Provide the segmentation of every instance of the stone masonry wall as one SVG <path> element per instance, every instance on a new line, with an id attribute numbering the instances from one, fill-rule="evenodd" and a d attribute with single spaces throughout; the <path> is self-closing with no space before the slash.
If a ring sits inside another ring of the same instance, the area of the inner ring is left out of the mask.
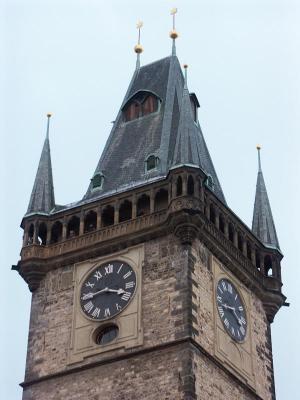
<path id="1" fill-rule="evenodd" d="M 197 239 L 193 246 L 192 250 L 193 274 L 192 272 L 193 286 L 193 321 L 197 332 L 194 338 L 210 355 L 214 355 L 215 334 L 213 309 L 214 305 L 214 290 L 213 275 L 211 269 L 210 254 L 206 247 Z M 262 303 L 255 294 L 251 293 L 251 322 L 253 349 L 254 370 L 257 392 L 262 399 L 273 399 L 272 395 L 273 389 L 272 352 L 268 334 L 269 326 Z M 224 373 L 218 373 L 218 367 L 212 372 L 213 368 L 209 367 L 214 376 L 214 388 L 218 381 L 220 387 L 231 387 L 232 394 L 237 391 L 237 386 L 223 377 Z M 202 362 L 199 361 L 200 368 L 198 368 L 199 374 L 197 379 L 198 387 L 203 389 L 204 382 L 207 382 L 205 368 L 201 368 Z M 231 399 L 249 398 L 247 397 L 242 397 L 240 393 L 237 396 L 231 395 Z M 227 398 L 221 396 L 222 390 L 220 390 L 220 396 L 215 398 Z M 207 387 L 207 392 L 212 389 Z M 208 397 L 201 397 L 199 393 L 200 399 Z"/>
<path id="2" fill-rule="evenodd" d="M 77 373 L 46 381 L 36 384 L 24 390 L 23 400 L 117 400 L 185 400 L 189 398 L 185 396 L 181 377 L 182 367 L 182 361 L 185 357 L 185 352 L 183 347 L 176 347 L 166 350 L 153 352 L 128 359 L 88 369 Z"/>
<path id="3" fill-rule="evenodd" d="M 172 235 L 145 243 L 145 258 L 142 279 L 142 323 L 144 334 L 144 342 L 143 349 L 169 342 L 186 335 L 186 306 L 187 253 Z M 82 362 L 71 366 L 67 366 L 68 352 L 70 344 L 73 309 L 73 284 L 72 279 L 74 266 L 68 266 L 49 272 L 38 289 L 33 293 L 28 346 L 28 351 L 25 380 L 31 380 L 93 362 L 101 361 L 105 357 L 112 357 L 132 351 L 121 349 L 87 358 Z"/>

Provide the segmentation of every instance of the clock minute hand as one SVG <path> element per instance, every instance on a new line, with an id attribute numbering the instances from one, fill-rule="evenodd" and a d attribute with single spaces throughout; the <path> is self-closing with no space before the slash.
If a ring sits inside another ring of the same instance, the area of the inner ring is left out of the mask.
<path id="1" fill-rule="evenodd" d="M 122 288 L 118 289 L 109 289 L 108 287 L 107 291 L 109 292 L 113 292 L 119 294 L 117 295 L 124 294 L 125 292 Z"/>
<path id="2" fill-rule="evenodd" d="M 109 289 L 107 288 L 105 288 L 97 292 L 90 292 L 86 294 L 82 297 L 82 300 L 85 300 L 90 299 L 97 295 L 102 293 L 105 292 L 109 291 Z"/>

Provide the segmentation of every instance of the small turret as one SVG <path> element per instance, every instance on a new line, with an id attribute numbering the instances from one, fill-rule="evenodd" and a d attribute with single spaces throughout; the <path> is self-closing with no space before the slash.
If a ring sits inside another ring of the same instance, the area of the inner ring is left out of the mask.
<path id="1" fill-rule="evenodd" d="M 260 154 L 261 146 L 257 145 L 258 157 L 258 174 L 257 179 L 255 200 L 253 216 L 252 227 L 253 232 L 266 246 L 275 248 L 280 249 L 274 222 L 270 205 L 266 188 L 261 167 L 261 161 Z"/>
<path id="2" fill-rule="evenodd" d="M 27 211 L 26 216 L 30 214 L 39 213 L 49 214 L 49 212 L 55 207 L 54 190 L 52 172 L 51 157 L 50 150 L 49 135 L 50 119 L 52 114 L 48 112 L 47 117 L 47 127 L 46 136 L 40 159 L 38 168 Z"/>

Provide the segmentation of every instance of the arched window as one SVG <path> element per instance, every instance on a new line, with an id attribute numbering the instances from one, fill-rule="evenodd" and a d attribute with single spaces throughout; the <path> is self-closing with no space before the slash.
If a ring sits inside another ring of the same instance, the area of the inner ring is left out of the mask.
<path id="1" fill-rule="evenodd" d="M 80 221 L 79 217 L 75 216 L 73 216 L 69 221 L 67 227 L 67 238 L 71 238 L 79 235 L 79 231 Z"/>
<path id="2" fill-rule="evenodd" d="M 99 172 L 95 174 L 91 180 L 92 184 L 92 189 L 101 189 L 103 185 L 104 179 L 104 177 L 102 173 Z"/>
<path id="3" fill-rule="evenodd" d="M 157 168 L 159 163 L 159 158 L 154 155 L 151 155 L 147 158 L 146 163 L 146 172 L 149 171 L 153 170 Z"/>
<path id="4" fill-rule="evenodd" d="M 27 243 L 28 245 L 33 244 L 34 230 L 34 224 L 31 224 L 28 231 L 28 241 Z"/>
<path id="5" fill-rule="evenodd" d="M 210 220 L 214 225 L 216 221 L 216 216 L 215 209 L 213 204 L 210 204 Z"/>
<path id="6" fill-rule="evenodd" d="M 165 209 L 168 207 L 168 191 L 165 189 L 161 189 L 156 193 L 155 198 L 155 211 L 157 211 Z"/>
<path id="7" fill-rule="evenodd" d="M 61 222 L 60 221 L 56 221 L 52 226 L 51 231 L 51 243 L 55 243 L 59 242 L 62 238 L 62 233 L 63 227 Z"/>
<path id="8" fill-rule="evenodd" d="M 39 244 L 44 245 L 46 245 L 47 235 L 47 227 L 45 223 L 43 222 L 39 224 L 38 234 L 38 238 Z"/>
<path id="9" fill-rule="evenodd" d="M 208 175 L 205 181 L 206 186 L 212 190 L 214 190 L 214 181 L 212 176 L 210 175 Z"/>
<path id="10" fill-rule="evenodd" d="M 242 253 L 243 249 L 243 239 L 241 234 L 239 232 L 238 237 L 238 248 Z"/>
<path id="11" fill-rule="evenodd" d="M 144 194 L 138 199 L 137 204 L 137 217 L 144 215 L 146 215 L 150 213 L 150 198 L 148 195 Z"/>
<path id="12" fill-rule="evenodd" d="M 251 252 L 251 246 L 249 242 L 247 240 L 247 257 L 250 261 L 252 258 L 251 259 L 251 254 L 252 250 Z"/>
<path id="13" fill-rule="evenodd" d="M 264 258 L 264 267 L 266 276 L 273 276 L 272 261 L 272 260 L 270 255 L 266 255 Z"/>
<path id="14" fill-rule="evenodd" d="M 131 121 L 135 119 L 140 118 L 151 113 L 158 111 L 159 105 L 159 98 L 152 93 L 145 91 L 140 91 L 133 96 L 127 103 L 123 109 L 123 114 L 125 122 Z"/>
<path id="15" fill-rule="evenodd" d="M 219 217 L 219 228 L 220 230 L 224 235 L 225 231 L 225 222 L 224 218 L 222 214 L 220 214 Z"/>
<path id="16" fill-rule="evenodd" d="M 119 211 L 119 222 L 123 222 L 131 219 L 132 217 L 132 204 L 129 200 L 125 200 L 120 206 Z"/>
<path id="17" fill-rule="evenodd" d="M 114 207 L 109 205 L 105 207 L 102 212 L 102 226 L 104 227 L 109 226 L 114 224 Z"/>
<path id="18" fill-rule="evenodd" d="M 232 224 L 233 223 L 229 223 L 228 227 L 228 231 L 229 239 L 233 244 L 234 241 L 234 228 Z"/>
<path id="19" fill-rule="evenodd" d="M 258 251 L 256 249 L 255 253 L 255 257 L 256 267 L 259 271 L 261 269 L 260 260 L 260 255 Z"/>
<path id="20" fill-rule="evenodd" d="M 180 176 L 178 176 L 176 184 L 176 196 L 178 196 L 182 195 L 182 177 Z"/>
<path id="21" fill-rule="evenodd" d="M 188 195 L 193 195 L 194 193 L 194 181 L 192 176 L 190 175 L 189 175 L 187 183 L 187 191 Z"/>
<path id="22" fill-rule="evenodd" d="M 91 210 L 86 215 L 84 221 L 84 232 L 90 232 L 96 229 L 97 225 L 97 214 L 95 211 Z"/>

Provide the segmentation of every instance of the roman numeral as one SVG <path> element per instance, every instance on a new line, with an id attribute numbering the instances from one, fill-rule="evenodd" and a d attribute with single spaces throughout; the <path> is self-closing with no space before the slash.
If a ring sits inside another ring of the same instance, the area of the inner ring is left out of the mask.
<path id="1" fill-rule="evenodd" d="M 86 285 L 84 286 L 92 288 L 96 285 L 93 283 L 88 282 L 84 284 Z"/>
<path id="2" fill-rule="evenodd" d="M 100 271 L 98 270 L 97 270 L 94 275 L 94 276 L 97 280 L 97 281 L 102 278 L 102 275 Z"/>
<path id="3" fill-rule="evenodd" d="M 104 317 L 106 317 L 110 316 L 110 309 L 108 308 L 106 308 L 104 312 Z"/>
<path id="4" fill-rule="evenodd" d="M 113 266 L 114 265 L 110 264 L 109 265 L 105 267 L 105 275 L 112 273 L 113 273 Z"/>
<path id="5" fill-rule="evenodd" d="M 218 306 L 219 313 L 221 317 L 222 319 L 224 315 L 224 311 L 222 307 L 220 306 Z"/>
<path id="6" fill-rule="evenodd" d="M 238 309 L 239 311 L 243 311 L 243 307 L 241 306 L 239 306 Z"/>
<path id="7" fill-rule="evenodd" d="M 117 303 L 115 304 L 117 311 L 119 311 L 123 308 Z"/>
<path id="8" fill-rule="evenodd" d="M 127 282 L 125 285 L 125 289 L 133 288 L 135 286 L 135 282 L 133 281 L 131 282 Z"/>
<path id="9" fill-rule="evenodd" d="M 128 271 L 124 276 L 123 274 L 123 278 L 124 280 L 128 278 L 132 273 L 132 271 Z"/>
<path id="10" fill-rule="evenodd" d="M 218 295 L 217 296 L 217 301 L 222 302 L 222 297 Z"/>
<path id="11" fill-rule="evenodd" d="M 228 291 L 227 290 L 226 284 L 223 280 L 222 283 L 221 283 L 224 291 Z"/>
<path id="12" fill-rule="evenodd" d="M 84 308 L 87 313 L 90 313 L 94 306 L 92 302 L 90 301 L 84 305 Z"/>
<path id="13" fill-rule="evenodd" d="M 243 326 L 241 326 L 240 329 L 240 331 L 244 337 L 246 331 L 245 330 Z"/>
<path id="14" fill-rule="evenodd" d="M 231 295 L 233 293 L 233 289 L 230 283 L 228 283 L 228 291 Z"/>
<path id="15" fill-rule="evenodd" d="M 246 319 L 245 321 L 244 317 L 240 317 L 240 322 L 245 325 L 246 323 Z"/>
<path id="16" fill-rule="evenodd" d="M 229 327 L 229 320 L 228 322 L 227 318 L 225 318 L 224 323 L 227 328 Z"/>
<path id="17" fill-rule="evenodd" d="M 218 288 L 218 289 L 221 294 L 223 294 L 223 292 L 221 288 L 220 287 L 219 285 Z"/>
<path id="18" fill-rule="evenodd" d="M 121 299 L 125 300 L 123 301 L 128 301 L 131 295 L 131 293 L 130 292 L 126 292 L 122 295 Z"/>
<path id="19" fill-rule="evenodd" d="M 122 263 L 117 272 L 117 274 L 119 274 L 123 266 L 123 265 Z"/>
<path id="20" fill-rule="evenodd" d="M 235 335 L 235 331 L 233 327 L 231 327 L 231 332 L 234 337 Z"/>
<path id="21" fill-rule="evenodd" d="M 97 307 L 96 307 L 91 315 L 95 318 L 99 318 L 100 314 L 100 309 Z"/>

